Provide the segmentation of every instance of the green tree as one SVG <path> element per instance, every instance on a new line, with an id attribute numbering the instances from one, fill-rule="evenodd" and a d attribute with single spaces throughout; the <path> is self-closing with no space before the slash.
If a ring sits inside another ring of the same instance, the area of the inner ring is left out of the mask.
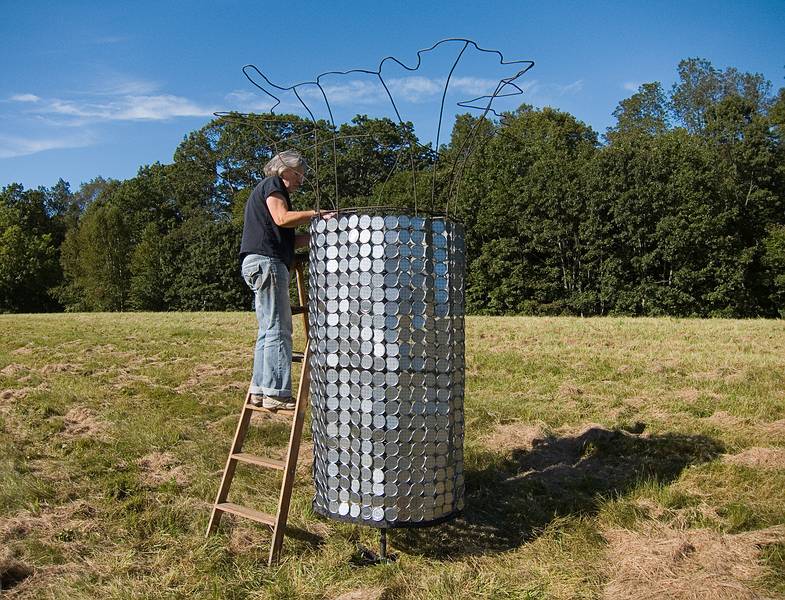
<path id="1" fill-rule="evenodd" d="M 225 201 L 217 195 L 218 171 L 218 156 L 211 144 L 206 127 L 187 135 L 175 151 L 173 162 L 169 170 L 170 187 L 180 214 L 184 220 L 205 212 L 218 216 L 226 211 Z"/>
<path id="2" fill-rule="evenodd" d="M 680 129 L 655 137 L 617 138 L 611 146 L 603 150 L 597 161 L 596 193 L 599 202 L 608 207 L 613 226 L 608 234 L 610 245 L 609 254 L 617 259 L 608 264 L 609 289 L 613 290 L 610 303 L 614 313 L 646 315 L 676 314 L 683 315 L 701 314 L 706 297 L 716 289 L 716 253 L 727 241 L 727 224 L 724 206 L 713 199 L 719 197 L 713 170 L 713 157 L 708 146 Z"/>
<path id="3" fill-rule="evenodd" d="M 432 159 L 430 149 L 420 145 L 413 131 L 412 123 L 399 124 L 387 119 L 371 119 L 364 115 L 358 115 L 348 124 L 344 124 L 338 129 L 336 145 L 337 158 L 336 162 L 339 200 L 341 206 L 351 205 L 360 202 L 368 204 L 386 204 L 386 184 L 394 174 L 404 171 L 408 172 L 411 183 L 411 172 L 416 172 L 431 163 Z"/>
<path id="4" fill-rule="evenodd" d="M 48 192 L 45 188 L 34 190 L 25 190 L 20 184 L 12 184 L 0 190 L 0 312 L 33 312 L 57 310 L 59 307 L 49 290 L 60 282 L 61 274 L 58 263 L 58 245 L 61 238 L 59 225 L 53 218 L 47 204 Z"/>
<path id="5" fill-rule="evenodd" d="M 215 221 L 201 217 L 190 219 L 169 234 L 164 241 L 164 255 L 168 259 L 163 266 L 163 275 L 167 285 L 165 299 L 167 309 L 190 311 L 215 310 L 232 310 L 249 307 L 247 287 L 240 276 L 238 255 L 242 230 L 230 221 Z"/>
<path id="6" fill-rule="evenodd" d="M 622 100 L 612 114 L 617 120 L 617 124 L 608 130 L 607 137 L 611 142 L 617 137 L 622 136 L 627 137 L 639 134 L 651 136 L 661 135 L 669 129 L 668 102 L 664 92 L 659 82 L 643 83 L 636 93 L 629 98 Z"/>
<path id="7" fill-rule="evenodd" d="M 167 306 L 165 299 L 168 289 L 166 277 L 168 258 L 165 251 L 165 245 L 156 223 L 149 223 L 145 228 L 140 241 L 135 247 L 132 253 L 130 263 L 129 306 L 135 310 L 152 311 L 166 310 Z"/>
<path id="8" fill-rule="evenodd" d="M 52 310 L 55 306 L 48 292 L 51 282 L 55 280 L 59 273 L 56 254 L 57 250 L 49 233 L 38 234 L 23 227 L 21 213 L 18 207 L 0 204 L 0 312 L 34 312 Z"/>
<path id="9" fill-rule="evenodd" d="M 705 130 L 707 123 L 707 113 L 724 98 L 731 96 L 739 96 L 751 103 L 755 111 L 763 110 L 768 103 L 771 85 L 761 74 L 741 73 L 733 67 L 722 70 L 716 69 L 709 60 L 698 58 L 690 58 L 680 61 L 678 68 L 679 79 L 673 86 L 671 92 L 671 108 L 676 119 L 692 133 L 700 134 Z"/>
<path id="10" fill-rule="evenodd" d="M 785 318 L 785 225 L 772 225 L 769 229 L 768 234 L 763 243 L 764 251 L 762 262 L 766 270 L 766 276 L 770 298 L 780 317 Z"/>
<path id="11" fill-rule="evenodd" d="M 595 209 L 584 185 L 584 173 L 597 148 L 597 134 L 570 115 L 548 108 L 539 111 L 525 105 L 513 113 L 505 116 L 493 139 L 480 148 L 466 169 L 457 208 L 459 217 L 466 223 L 467 259 L 469 266 L 467 306 L 470 311 L 489 310 L 498 313 L 528 310 L 535 306 L 542 312 L 580 311 L 586 304 L 586 296 L 596 275 L 595 266 L 586 262 L 596 238 L 592 231 L 596 224 Z M 494 273 L 495 285 L 488 287 L 487 272 Z M 506 290 L 501 294 L 495 294 L 494 287 Z M 525 273 L 525 282 L 516 281 Z"/>
<path id="12" fill-rule="evenodd" d="M 148 223 L 156 223 L 164 232 L 183 220 L 181 207 L 178 203 L 171 177 L 172 165 L 155 164 L 140 167 L 136 177 L 123 181 L 112 190 L 107 202 L 121 211 L 133 245 L 139 242 Z"/>
<path id="13" fill-rule="evenodd" d="M 130 273 L 129 265 L 132 248 L 132 231 L 122 209 L 111 204 L 95 203 L 89 207 L 78 228 L 69 232 L 63 244 L 61 260 L 67 283 L 61 288 L 60 296 L 68 310 L 122 311 L 129 308 L 128 300 Z"/>

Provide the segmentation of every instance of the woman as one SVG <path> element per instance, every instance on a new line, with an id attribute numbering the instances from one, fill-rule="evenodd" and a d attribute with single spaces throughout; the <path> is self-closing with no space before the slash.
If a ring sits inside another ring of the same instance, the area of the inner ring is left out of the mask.
<path id="1" fill-rule="evenodd" d="M 256 186 L 245 205 L 243 234 L 240 252 L 243 277 L 255 294 L 255 310 L 259 327 L 255 350 L 251 384 L 249 388 L 250 400 L 253 404 L 273 411 L 294 409 L 295 404 L 291 396 L 292 321 L 289 297 L 289 270 L 293 262 L 295 248 L 308 245 L 308 234 L 295 235 L 294 228 L 309 221 L 319 213 L 313 210 L 293 211 L 289 196 L 302 185 L 306 165 L 301 155 L 293 151 L 284 151 L 274 156 L 264 167 L 265 178 Z M 323 218 L 330 218 L 333 214 L 325 214 Z"/>

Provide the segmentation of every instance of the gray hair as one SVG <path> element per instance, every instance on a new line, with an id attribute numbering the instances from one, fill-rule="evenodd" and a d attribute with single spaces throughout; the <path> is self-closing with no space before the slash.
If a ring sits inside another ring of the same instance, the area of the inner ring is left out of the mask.
<path id="1" fill-rule="evenodd" d="M 285 150 L 273 156 L 266 164 L 263 169 L 264 175 L 268 177 L 276 175 L 280 176 L 287 168 L 296 169 L 301 166 L 305 169 L 306 162 L 302 156 L 297 152 L 292 150 Z"/>

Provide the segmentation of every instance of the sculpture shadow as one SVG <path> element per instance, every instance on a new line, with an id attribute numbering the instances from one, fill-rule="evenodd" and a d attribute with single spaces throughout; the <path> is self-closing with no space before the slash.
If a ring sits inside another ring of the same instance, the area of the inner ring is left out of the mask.
<path id="1" fill-rule="evenodd" d="M 560 437 L 552 436 L 534 440 L 531 449 L 517 448 L 505 456 L 489 451 L 468 452 L 465 468 L 466 498 L 464 513 L 456 519 L 438 526 L 394 531 L 391 540 L 394 546 L 409 553 L 439 558 L 452 558 L 501 552 L 513 549 L 536 537 L 553 519 L 573 515 L 590 515 L 596 513 L 601 503 L 608 498 L 623 495 L 644 480 L 672 481 L 688 466 L 713 460 L 725 450 L 718 441 L 705 436 L 676 434 L 639 435 L 624 431 L 592 427 L 579 435 Z M 646 426 L 639 423 L 639 433 Z"/>

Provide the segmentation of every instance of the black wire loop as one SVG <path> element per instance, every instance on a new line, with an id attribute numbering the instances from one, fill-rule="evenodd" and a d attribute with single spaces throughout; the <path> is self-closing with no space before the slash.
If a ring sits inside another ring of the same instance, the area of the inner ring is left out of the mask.
<path id="1" fill-rule="evenodd" d="M 306 81 L 287 86 L 274 83 L 254 64 L 246 64 L 242 70 L 248 81 L 275 102 L 269 110 L 270 117 L 275 117 L 275 109 L 282 104 L 278 93 L 292 92 L 306 112 L 313 126 L 311 130 L 285 139 L 288 144 L 297 139 L 313 136 L 313 143 L 306 147 L 306 151 L 313 150 L 314 158 L 311 164 L 316 174 L 313 185 L 316 199 L 316 209 L 320 210 L 321 195 L 319 187 L 319 147 L 332 144 L 334 193 L 333 198 L 333 210 L 340 211 L 339 202 L 337 140 L 353 137 L 367 137 L 371 135 L 338 136 L 333 110 L 322 80 L 330 76 L 344 76 L 352 74 L 363 74 L 375 76 L 383 88 L 400 126 L 406 126 L 389 86 L 382 73 L 386 63 L 394 63 L 410 73 L 421 69 L 423 55 L 445 44 L 459 44 L 459 49 L 443 86 L 434 150 L 415 141 L 400 150 L 380 189 L 380 201 L 386 185 L 398 166 L 401 153 L 408 150 L 409 165 L 412 176 L 412 191 L 415 215 L 418 209 L 418 202 L 415 160 L 415 151 L 419 149 L 432 152 L 434 159 L 431 169 L 430 200 L 427 212 L 433 213 L 436 200 L 436 176 L 441 154 L 439 146 L 447 92 L 454 73 L 469 47 L 479 52 L 498 56 L 500 65 L 520 65 L 514 75 L 498 80 L 493 93 L 458 102 L 457 106 L 482 112 L 463 141 L 451 165 L 444 214 L 448 216 L 450 199 L 458 195 L 463 172 L 469 159 L 476 149 L 476 140 L 480 125 L 487 117 L 489 113 L 497 117 L 503 116 L 492 108 L 495 99 L 521 95 L 525 92 L 516 82 L 535 65 L 533 60 L 506 60 L 500 50 L 482 48 L 474 40 L 463 38 L 445 38 L 424 49 L 418 49 L 416 63 L 410 66 L 393 56 L 386 56 L 380 61 L 376 70 L 359 68 L 340 71 L 328 71 L 321 73 L 312 81 Z M 320 141 L 317 120 L 311 107 L 303 98 L 303 90 L 313 86 L 317 88 L 327 110 L 332 136 Z M 230 120 L 239 120 L 251 123 L 263 136 L 275 153 L 280 151 L 279 142 L 258 126 L 253 114 L 232 113 L 222 112 L 214 115 Z M 264 118 L 263 122 L 283 122 L 279 120 Z"/>

